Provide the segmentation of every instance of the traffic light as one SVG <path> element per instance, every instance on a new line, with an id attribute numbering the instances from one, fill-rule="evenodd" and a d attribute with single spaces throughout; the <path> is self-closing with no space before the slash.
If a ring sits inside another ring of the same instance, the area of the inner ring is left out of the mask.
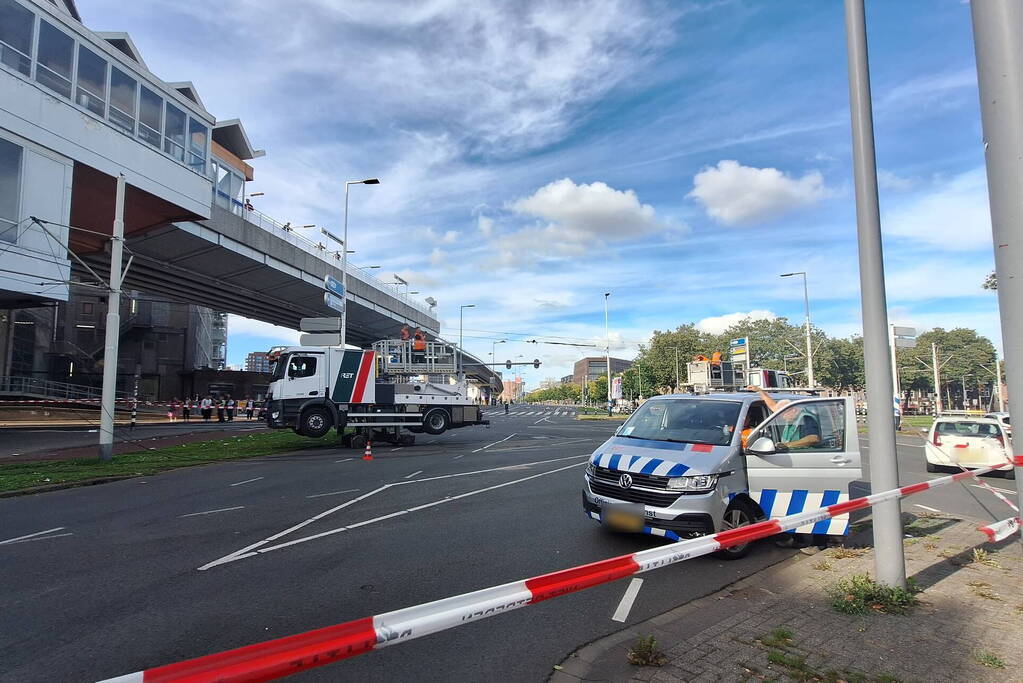
<path id="1" fill-rule="evenodd" d="M 512 363 L 510 359 L 508 361 L 507 359 L 505 365 L 507 370 L 512 368 Z"/>
<path id="2" fill-rule="evenodd" d="M 533 367 L 538 369 L 540 367 L 540 363 L 539 359 L 534 359 L 533 363 Z"/>

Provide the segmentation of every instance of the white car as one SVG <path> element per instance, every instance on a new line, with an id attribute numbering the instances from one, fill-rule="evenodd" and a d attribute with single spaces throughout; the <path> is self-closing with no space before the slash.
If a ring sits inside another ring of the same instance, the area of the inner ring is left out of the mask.
<path id="1" fill-rule="evenodd" d="M 926 466 L 927 472 L 937 472 L 944 467 L 952 467 L 957 469 L 961 466 L 969 469 L 996 465 L 1011 462 L 1011 451 L 1006 433 L 999 421 L 987 418 L 938 418 L 931 426 L 925 448 Z M 1008 479 L 1015 478 L 1014 469 L 1002 470 L 1003 476 Z"/>
<path id="2" fill-rule="evenodd" d="M 1010 414 L 1007 412 L 991 412 L 983 416 L 988 419 L 993 419 L 997 421 L 1002 425 L 1003 429 L 1011 440 L 1012 432 L 1010 421 Z"/>

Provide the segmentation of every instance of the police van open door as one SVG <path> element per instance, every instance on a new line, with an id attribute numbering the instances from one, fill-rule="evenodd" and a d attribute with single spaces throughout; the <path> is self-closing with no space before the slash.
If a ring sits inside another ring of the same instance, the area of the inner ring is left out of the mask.
<path id="1" fill-rule="evenodd" d="M 855 409 L 852 398 L 834 398 L 810 398 L 791 402 L 767 419 L 750 434 L 745 451 L 745 461 L 751 498 L 758 503 L 767 518 L 776 518 L 849 500 L 849 484 L 862 478 Z M 848 528 L 848 513 L 838 517 L 799 527 L 797 533 L 844 535 Z"/>

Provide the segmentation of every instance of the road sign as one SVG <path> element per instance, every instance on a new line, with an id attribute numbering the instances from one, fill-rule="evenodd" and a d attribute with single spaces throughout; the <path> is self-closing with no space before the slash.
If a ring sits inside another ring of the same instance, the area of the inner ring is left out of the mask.
<path id="1" fill-rule="evenodd" d="M 333 309 L 343 313 L 345 309 L 345 301 L 341 298 L 329 292 L 324 292 L 324 304 Z"/>
<path id="2" fill-rule="evenodd" d="M 747 338 L 739 338 L 733 339 L 729 342 L 730 348 L 739 347 L 743 347 L 747 346 Z"/>
<path id="3" fill-rule="evenodd" d="M 341 328 L 341 317 L 326 317 L 324 318 L 302 318 L 300 321 L 300 331 L 309 333 L 332 332 L 340 332 Z"/>
<path id="4" fill-rule="evenodd" d="M 915 328 L 893 325 L 893 332 L 896 337 L 916 337 L 916 332 Z"/>
<path id="5" fill-rule="evenodd" d="M 339 297 L 344 298 L 345 296 L 345 289 L 343 283 L 339 280 L 330 275 L 326 275 L 324 279 L 324 288 L 329 292 Z"/>
<path id="6" fill-rule="evenodd" d="M 898 348 L 911 348 L 917 346 L 917 341 L 915 337 L 914 338 L 896 337 L 895 340 L 895 346 Z"/>

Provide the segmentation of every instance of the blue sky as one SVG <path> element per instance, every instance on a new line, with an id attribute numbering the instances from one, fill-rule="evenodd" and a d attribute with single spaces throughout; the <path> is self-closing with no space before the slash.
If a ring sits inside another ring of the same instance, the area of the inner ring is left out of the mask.
<path id="1" fill-rule="evenodd" d="M 344 180 L 376 176 L 382 185 L 353 188 L 349 225 L 356 264 L 380 264 L 438 300 L 444 336 L 457 339 L 458 305 L 476 304 L 465 316 L 466 347 L 487 356 L 494 340 L 507 339 L 497 358 L 541 357 L 546 367 L 525 372 L 528 383 L 563 375 L 587 349 L 513 342 L 524 337 L 603 342 L 603 291 L 610 291 L 612 354 L 630 358 L 653 331 L 692 321 L 715 331 L 743 315 L 803 317 L 802 288 L 779 273 L 807 270 L 815 324 L 840 337 L 858 333 L 860 325 L 843 16 L 840 0 L 643 2 L 283 1 L 221 0 L 215 13 L 199 0 L 78 0 L 84 20 L 94 30 L 128 30 L 153 72 L 168 80 L 192 80 L 209 110 L 222 119 L 238 117 L 267 156 L 254 162 L 259 210 L 291 223 L 339 227 Z M 969 6 L 960 0 L 867 1 L 890 319 L 919 328 L 969 326 L 999 343 L 996 299 L 979 285 L 993 267 Z M 232 317 L 228 359 L 295 338 L 295 333 Z"/>

